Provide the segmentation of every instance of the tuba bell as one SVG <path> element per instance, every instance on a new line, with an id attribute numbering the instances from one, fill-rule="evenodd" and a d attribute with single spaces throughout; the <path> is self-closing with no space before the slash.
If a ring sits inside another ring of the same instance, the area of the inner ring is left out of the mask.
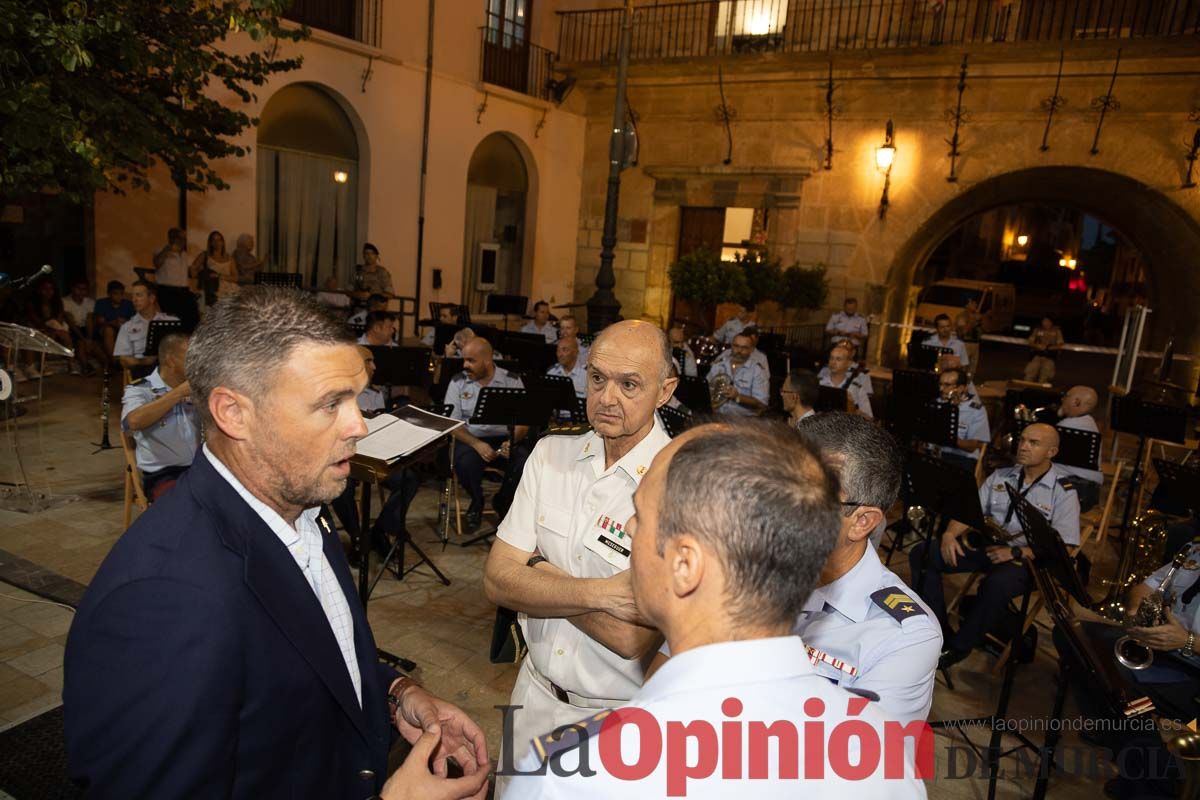
<path id="1" fill-rule="evenodd" d="M 727 373 L 719 373 L 708 382 L 711 407 L 715 411 L 723 405 L 730 399 L 728 393 L 733 384 L 732 378 Z"/>
<path id="2" fill-rule="evenodd" d="M 1140 603 L 1134 614 L 1130 624 L 1134 627 L 1148 628 L 1165 624 L 1167 620 L 1167 612 L 1173 599 L 1172 584 L 1177 573 L 1186 561 L 1193 545 L 1189 542 L 1175 555 L 1170 567 L 1157 588 Z M 1114 654 L 1119 663 L 1131 670 L 1144 670 L 1153 663 L 1154 653 L 1150 647 L 1130 636 L 1123 636 L 1114 643 Z"/>
<path id="3" fill-rule="evenodd" d="M 1100 614 L 1121 622 L 1127 615 L 1125 599 L 1129 591 L 1144 580 L 1164 563 L 1168 527 L 1179 518 L 1156 511 L 1149 511 L 1136 516 L 1126 535 L 1116 573 L 1112 581 L 1105 581 L 1109 588 L 1105 598 L 1097 608 Z"/>

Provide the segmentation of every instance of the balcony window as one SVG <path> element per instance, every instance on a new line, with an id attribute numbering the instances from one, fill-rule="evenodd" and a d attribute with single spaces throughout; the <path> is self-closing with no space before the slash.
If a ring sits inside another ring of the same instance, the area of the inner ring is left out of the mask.
<path id="1" fill-rule="evenodd" d="M 378 47 L 379 39 L 382 0 L 293 0 L 292 4 L 282 15 L 287 19 L 323 31 Z"/>
<path id="2" fill-rule="evenodd" d="M 781 41 L 787 18 L 787 0 L 722 0 L 717 6 L 716 35 L 718 46 L 737 52 L 769 48 Z"/>

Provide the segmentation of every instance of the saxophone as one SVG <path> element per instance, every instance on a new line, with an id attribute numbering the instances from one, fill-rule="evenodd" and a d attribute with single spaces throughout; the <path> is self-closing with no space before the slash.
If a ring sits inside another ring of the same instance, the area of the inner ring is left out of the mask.
<path id="1" fill-rule="evenodd" d="M 1193 545 L 1189 542 L 1175 556 L 1168 570 L 1156 589 L 1140 603 L 1131 620 L 1131 626 L 1146 628 L 1162 625 L 1167 622 L 1167 611 L 1173 599 L 1172 585 L 1178 570 L 1184 565 Z M 1114 654 L 1119 663 L 1132 670 L 1144 670 L 1153 663 L 1154 655 L 1152 649 L 1130 636 L 1122 636 L 1114 645 Z"/>

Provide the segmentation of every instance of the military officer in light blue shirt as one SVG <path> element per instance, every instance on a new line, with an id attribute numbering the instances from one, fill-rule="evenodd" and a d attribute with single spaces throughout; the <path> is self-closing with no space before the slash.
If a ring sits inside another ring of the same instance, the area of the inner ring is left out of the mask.
<path id="1" fill-rule="evenodd" d="M 935 318 L 936 333 L 925 339 L 921 344 L 933 347 L 947 348 L 955 355 L 959 357 L 961 365 L 965 368 L 970 366 L 970 362 L 965 343 L 958 339 L 954 332 L 954 327 L 949 315 L 941 314 Z"/>
<path id="2" fill-rule="evenodd" d="M 158 347 L 158 367 L 145 378 L 129 383 L 124 392 L 121 418 L 122 432 L 132 434 L 136 444 L 136 462 L 142 475 L 143 489 L 148 499 L 154 501 L 171 487 L 191 464 L 200 441 L 199 429 L 190 397 L 190 387 L 186 379 L 186 355 L 189 337 L 175 333 L 164 336 Z"/>
<path id="3" fill-rule="evenodd" d="M 856 298 L 847 298 L 844 302 L 844 310 L 832 314 L 824 330 L 830 335 L 831 344 L 842 341 L 848 341 L 853 344 L 856 350 L 862 346 L 868 335 L 868 324 L 867 319 L 857 313 L 858 305 Z"/>
<path id="4" fill-rule="evenodd" d="M 561 339 L 557 342 L 556 349 L 557 363 L 547 370 L 547 375 L 565 377 L 570 378 L 577 398 L 586 398 L 587 382 L 586 365 L 579 356 L 579 347 L 578 340 L 572 337 Z"/>
<path id="5" fill-rule="evenodd" d="M 822 368 L 818 374 L 819 385 L 845 389 L 857 412 L 868 418 L 873 418 L 870 396 L 873 392 L 873 386 L 869 374 L 852 367 L 852 347 L 845 343 L 838 343 L 831 348 L 827 366 Z"/>
<path id="6" fill-rule="evenodd" d="M 966 372 L 960 369 L 943 370 L 938 376 L 942 400 L 956 405 L 958 409 L 957 447 L 942 447 L 941 454 L 942 460 L 973 472 L 984 449 L 991 439 L 990 428 L 986 410 L 976 397 L 971 396 L 968 391 L 969 380 Z"/>
<path id="7" fill-rule="evenodd" d="M 820 447 L 826 461 L 839 473 L 842 510 L 838 542 L 822 570 L 815 589 L 806 602 L 793 631 L 802 637 L 816 672 L 844 688 L 869 691 L 879 696 L 878 705 L 887 717 L 905 724 L 928 718 L 942 641 L 940 626 L 921 600 L 900 578 L 883 565 L 869 539 L 874 530 L 886 525 L 886 511 L 894 504 L 900 489 L 903 459 L 895 440 L 885 430 L 858 414 L 830 413 L 805 418 L 796 426 L 802 435 Z"/>
<path id="8" fill-rule="evenodd" d="M 694 353 L 687 341 L 684 329 L 679 326 L 674 326 L 668 331 L 668 335 L 673 354 L 676 370 L 682 376 L 694 377 L 698 376 L 698 367 Z M 676 351 L 682 351 L 684 363 L 680 364 Z"/>
<path id="9" fill-rule="evenodd" d="M 493 348 L 485 338 L 476 336 L 466 342 L 462 349 L 464 370 L 450 380 L 443 403 L 451 406 L 451 418 L 469 422 L 452 433 L 455 440 L 455 472 L 471 499 L 467 515 L 467 527 L 472 530 L 479 528 L 484 505 L 482 478 L 485 465 L 506 457 L 505 479 L 493 502 L 495 510 L 502 518 L 511 503 L 529 448 L 526 438 L 527 427 L 516 426 L 514 436 L 517 445 L 510 450 L 507 426 L 502 424 L 470 424 L 482 389 L 488 387 L 524 388 L 521 380 L 494 364 Z"/>
<path id="10" fill-rule="evenodd" d="M 1053 426 L 1035 422 L 1023 430 L 1014 466 L 995 470 L 978 489 L 982 512 L 1013 537 L 1009 542 L 975 546 L 965 540 L 969 526 L 958 520 L 952 521 L 938 543 L 929 549 L 924 542 L 910 551 L 910 562 L 914 575 L 924 575 L 917 591 L 939 618 L 945 630 L 947 626 L 942 575 L 946 572 L 985 572 L 975 603 L 955 634 L 948 635 L 940 664 L 946 667 L 966 657 L 982 640 L 986 628 L 1004 613 L 1010 599 L 1022 595 L 1033 587 L 1032 575 L 1026 564 L 1032 556 L 1008 493 L 1007 485 L 1040 511 L 1065 544 L 1076 547 L 1080 541 L 1078 497 L 1066 475 L 1051 462 L 1058 451 L 1059 437 Z"/>
<path id="11" fill-rule="evenodd" d="M 727 345 L 731 344 L 735 336 L 740 333 L 747 327 L 754 324 L 753 314 L 747 309 L 739 305 L 737 314 L 729 319 L 714 332 L 713 336 L 719 343 Z"/>
<path id="12" fill-rule="evenodd" d="M 730 383 L 724 394 L 726 399 L 715 410 L 723 414 L 743 417 L 754 416 L 766 409 L 769 398 L 769 375 L 760 364 L 749 359 L 754 349 L 751 338 L 743 333 L 734 337 L 732 347 L 723 353 L 713 362 L 708 375 L 710 385 L 721 375 L 729 377 Z"/>
<path id="13" fill-rule="evenodd" d="M 547 344 L 554 344 L 558 338 L 558 329 L 549 320 L 550 311 L 548 303 L 544 301 L 537 301 L 534 306 L 534 318 L 522 326 L 520 333 L 534 334 L 543 336 Z"/>

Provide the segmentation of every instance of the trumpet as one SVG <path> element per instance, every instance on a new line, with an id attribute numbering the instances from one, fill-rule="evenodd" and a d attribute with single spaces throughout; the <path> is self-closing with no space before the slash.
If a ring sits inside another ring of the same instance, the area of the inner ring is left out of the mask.
<path id="1" fill-rule="evenodd" d="M 1186 561 L 1192 546 L 1190 542 L 1175 555 L 1168 571 L 1157 588 L 1140 603 L 1133 616 L 1130 623 L 1132 627 L 1148 628 L 1165 624 L 1167 620 L 1167 611 L 1173 599 L 1172 585 L 1178 571 Z M 1129 635 L 1120 638 L 1114 644 L 1114 654 L 1119 663 L 1131 670 L 1144 670 L 1153 663 L 1154 654 L 1151 648 Z"/>

